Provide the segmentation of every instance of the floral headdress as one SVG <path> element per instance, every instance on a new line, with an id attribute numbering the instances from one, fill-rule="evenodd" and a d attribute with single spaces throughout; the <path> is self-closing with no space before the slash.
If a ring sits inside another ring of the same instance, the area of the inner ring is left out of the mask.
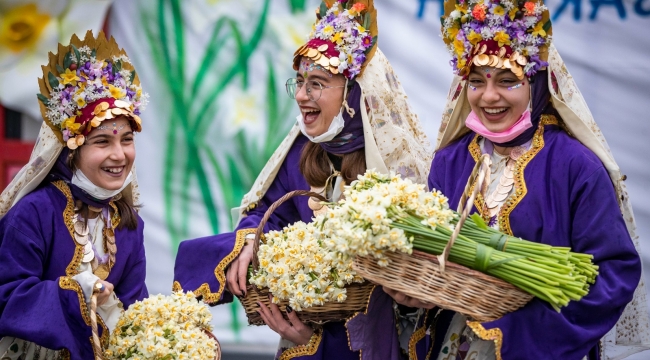
<path id="1" fill-rule="evenodd" d="M 43 67 L 43 78 L 39 79 L 40 92 L 37 96 L 40 101 L 41 112 L 45 121 L 64 144 L 72 150 L 84 144 L 86 135 L 104 121 L 122 115 L 129 117 L 133 131 L 141 131 L 140 111 L 146 106 L 148 95 L 142 92 L 138 76 L 124 50 L 119 48 L 113 37 L 108 41 L 101 31 L 96 39 L 90 30 L 82 41 L 74 34 L 68 46 L 59 45 L 57 54 L 49 53 L 49 64 Z"/>
<path id="2" fill-rule="evenodd" d="M 314 25 L 308 41 L 295 52 L 293 69 L 297 71 L 299 67 L 300 58 L 304 56 L 334 74 L 343 74 L 347 79 L 351 80 L 362 73 L 365 66 L 372 57 L 376 49 L 377 35 L 376 11 L 372 0 L 362 0 L 358 1 L 346 0 L 324 0 L 316 11 L 318 20 Z"/>
<path id="3" fill-rule="evenodd" d="M 452 55 L 451 63 L 456 74 L 464 77 L 469 74 L 472 66 L 487 66 L 510 70 L 520 79 L 533 76 L 537 71 L 547 66 L 548 49 L 551 39 L 551 24 L 547 7 L 543 4 L 543 0 L 445 0 L 445 15 L 441 18 L 442 26 L 442 37 Z"/>

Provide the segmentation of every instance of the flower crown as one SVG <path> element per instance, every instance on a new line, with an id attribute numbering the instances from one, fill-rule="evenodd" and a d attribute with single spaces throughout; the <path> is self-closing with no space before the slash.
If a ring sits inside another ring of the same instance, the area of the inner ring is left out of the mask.
<path id="1" fill-rule="evenodd" d="M 376 11 L 372 0 L 367 0 L 355 2 L 346 0 L 327 0 L 322 2 L 317 12 L 318 21 L 314 25 L 306 44 L 300 47 L 294 54 L 294 70 L 298 71 L 300 58 L 304 56 L 312 60 L 334 74 L 342 74 L 350 80 L 361 74 L 365 65 L 372 56 L 376 48 L 377 36 Z"/>
<path id="2" fill-rule="evenodd" d="M 451 63 L 456 74 L 464 77 L 468 75 L 473 65 L 509 69 L 520 79 L 533 76 L 540 69 L 547 66 L 547 53 L 551 38 L 551 24 L 547 7 L 543 4 L 543 0 L 446 0 L 445 5 L 445 15 L 441 18 L 443 39 L 452 56 Z"/>
<path id="3" fill-rule="evenodd" d="M 102 31 L 95 40 L 90 30 L 82 41 L 74 34 L 68 47 L 59 44 L 57 55 L 50 53 L 48 66 L 43 66 L 43 78 L 39 79 L 40 92 L 37 96 L 40 101 L 43 118 L 70 150 L 83 145 L 86 136 L 94 128 L 99 127 L 102 121 L 124 115 L 130 118 L 133 131 L 141 132 L 141 120 L 139 115 L 148 101 L 148 95 L 142 92 L 139 80 L 131 63 L 124 50 L 120 49 L 113 37 L 108 41 Z"/>

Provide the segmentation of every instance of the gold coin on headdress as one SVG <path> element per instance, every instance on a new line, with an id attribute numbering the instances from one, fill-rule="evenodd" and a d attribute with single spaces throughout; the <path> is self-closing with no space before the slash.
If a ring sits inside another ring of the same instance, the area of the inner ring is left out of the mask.
<path id="1" fill-rule="evenodd" d="M 119 108 L 123 108 L 125 109 L 129 107 L 129 103 L 126 102 L 122 100 L 115 100 L 114 102 L 114 106 Z"/>
<path id="2" fill-rule="evenodd" d="M 490 60 L 488 55 L 482 54 L 480 54 L 475 57 L 474 63 L 478 65 L 479 66 L 484 66 L 488 64 L 489 60 Z"/>
<path id="3" fill-rule="evenodd" d="M 325 56 L 323 56 L 316 62 L 320 65 L 325 68 L 329 66 L 329 59 Z"/>
<path id="4" fill-rule="evenodd" d="M 519 56 L 518 60 L 517 58 L 517 63 L 522 66 L 524 66 L 527 64 L 527 60 L 526 57 L 522 56 Z"/>
<path id="5" fill-rule="evenodd" d="M 74 138 L 69 138 L 67 142 L 67 147 L 72 150 L 76 149 L 78 147 L 76 143 L 76 139 Z"/>
<path id="6" fill-rule="evenodd" d="M 315 49 L 311 48 L 309 48 L 307 52 L 307 56 L 310 58 L 314 58 L 319 52 Z"/>
<path id="7" fill-rule="evenodd" d="M 319 52 L 323 52 L 327 50 L 330 47 L 326 44 L 323 44 L 319 46 L 318 49 Z"/>
<path id="8" fill-rule="evenodd" d="M 501 47 L 499 51 L 498 56 L 502 58 L 505 56 L 506 52 L 506 51 L 505 47 Z"/>
<path id="9" fill-rule="evenodd" d="M 474 55 L 476 55 L 479 50 L 479 46 L 474 46 L 472 53 Z"/>
<path id="10" fill-rule="evenodd" d="M 87 235 L 89 234 L 89 230 L 87 226 L 81 221 L 77 221 L 74 225 L 74 229 L 75 233 L 76 233 L 83 236 L 83 235 Z"/>
<path id="11" fill-rule="evenodd" d="M 311 59 L 316 62 L 317 62 L 323 55 L 319 52 L 317 52 L 315 56 Z"/>
<path id="12" fill-rule="evenodd" d="M 485 53 L 487 49 L 487 45 L 485 44 L 483 44 L 479 53 L 482 54 L 484 54 Z"/>
<path id="13" fill-rule="evenodd" d="M 76 145 L 79 146 L 83 145 L 85 141 L 85 136 L 83 135 L 77 135 L 75 139 L 76 141 Z"/>
<path id="14" fill-rule="evenodd" d="M 306 46 L 304 46 L 299 50 L 298 54 L 301 56 L 303 56 L 307 54 L 308 50 Z"/>
<path id="15" fill-rule="evenodd" d="M 332 67 L 338 67 L 340 64 L 340 59 L 337 57 L 333 57 L 329 59 L 329 62 Z"/>
<path id="16" fill-rule="evenodd" d="M 330 66 L 330 72 L 335 75 L 340 73 L 339 72 L 338 67 Z"/>
<path id="17" fill-rule="evenodd" d="M 505 68 L 504 67 L 504 59 L 500 57 L 498 58 L 498 62 L 496 66 L 494 67 L 501 69 Z"/>
<path id="18" fill-rule="evenodd" d="M 126 113 L 125 111 L 119 108 L 115 108 L 111 110 L 111 113 L 115 116 L 117 116 L 122 115 Z"/>
<path id="19" fill-rule="evenodd" d="M 492 67 L 496 67 L 497 63 L 498 65 L 498 60 L 499 58 L 495 55 L 489 55 L 489 59 L 488 66 Z"/>
<path id="20" fill-rule="evenodd" d="M 101 111 L 104 111 L 108 109 L 109 107 L 109 103 L 107 102 L 103 102 L 99 104 L 99 105 L 101 109 Z"/>
<path id="21" fill-rule="evenodd" d="M 92 127 L 98 127 L 101 123 L 101 121 L 96 118 L 93 118 L 90 123 Z"/>
<path id="22" fill-rule="evenodd" d="M 518 59 L 519 55 L 519 53 L 515 51 L 511 54 L 510 59 L 512 61 L 516 61 Z"/>

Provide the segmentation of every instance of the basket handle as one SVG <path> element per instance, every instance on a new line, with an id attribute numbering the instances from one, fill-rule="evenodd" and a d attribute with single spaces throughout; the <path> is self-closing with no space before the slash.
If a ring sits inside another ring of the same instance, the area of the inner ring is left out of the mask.
<path id="1" fill-rule="evenodd" d="M 463 225 L 466 220 L 473 205 L 475 197 L 483 186 L 487 178 L 487 175 L 490 170 L 490 154 L 483 154 L 480 159 L 476 164 L 471 173 L 463 193 L 459 202 L 458 211 L 461 215 L 459 220 L 451 236 L 449 241 L 441 254 L 437 256 L 440 266 L 441 272 L 445 272 L 445 267 L 451 248 L 458 236 Z M 475 186 L 468 199 L 468 197 L 471 187 L 475 182 Z"/>
<path id="2" fill-rule="evenodd" d="M 290 199 L 297 196 L 307 196 L 312 197 L 324 202 L 328 201 L 325 197 L 318 193 L 306 190 L 295 190 L 286 194 L 277 200 L 268 208 L 256 230 L 254 242 L 252 264 L 255 271 L 259 270 L 259 260 L 257 256 L 259 249 L 261 238 L 262 238 L 265 226 L 271 216 L 276 209 L 285 202 Z"/>
<path id="3" fill-rule="evenodd" d="M 92 332 L 92 343 L 95 355 L 95 360 L 104 360 L 103 352 L 100 340 L 98 333 L 97 316 L 96 312 L 97 306 L 97 299 L 98 295 L 95 291 L 91 296 L 90 309 L 90 316 Z"/>

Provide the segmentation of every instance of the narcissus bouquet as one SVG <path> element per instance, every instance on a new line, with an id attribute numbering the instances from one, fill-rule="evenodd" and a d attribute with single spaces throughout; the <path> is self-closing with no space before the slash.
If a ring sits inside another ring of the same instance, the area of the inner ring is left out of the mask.
<path id="1" fill-rule="evenodd" d="M 344 191 L 345 198 L 330 209 L 326 214 L 315 219 L 315 226 L 324 245 L 339 254 L 329 256 L 345 259 L 355 256 L 373 256 L 381 267 L 388 265 L 386 251 L 398 251 L 410 254 L 413 249 L 435 255 L 440 255 L 448 242 L 459 219 L 459 214 L 449 208 L 446 198 L 439 191 L 428 192 L 424 185 L 416 184 L 393 173 L 389 176 L 368 171 Z M 465 222 L 449 254 L 449 261 L 456 263 L 501 279 L 547 302 L 558 311 L 572 300 L 579 300 L 588 293 L 589 284 L 594 283 L 599 268 L 592 263 L 592 255 L 571 252 L 570 248 L 553 246 L 524 240 L 503 234 L 485 225 L 481 217 L 476 214 Z"/>
<path id="2" fill-rule="evenodd" d="M 212 329 L 210 323 L 212 317 L 206 305 L 198 301 L 193 293 L 176 292 L 168 296 L 158 295 L 134 303 L 123 313 L 109 339 L 109 346 L 105 353 L 106 359 L 139 359 L 143 360 L 164 359 L 204 359 L 209 360 L 217 358 L 218 352 L 218 343 L 208 332 Z"/>
<path id="3" fill-rule="evenodd" d="M 345 301 L 347 296 L 345 286 L 354 282 L 363 282 L 362 278 L 358 277 L 352 269 L 352 258 L 345 254 L 337 253 L 333 248 L 327 247 L 323 241 L 323 235 L 314 222 L 306 223 L 300 221 L 284 228 L 282 231 L 271 231 L 265 235 L 265 242 L 261 244 L 257 255 L 259 259 L 259 270 L 252 275 L 250 282 L 260 288 L 268 287 L 270 292 L 274 295 L 273 302 L 278 303 L 282 300 L 288 300 L 291 307 L 297 311 L 334 301 L 341 302 Z"/>

